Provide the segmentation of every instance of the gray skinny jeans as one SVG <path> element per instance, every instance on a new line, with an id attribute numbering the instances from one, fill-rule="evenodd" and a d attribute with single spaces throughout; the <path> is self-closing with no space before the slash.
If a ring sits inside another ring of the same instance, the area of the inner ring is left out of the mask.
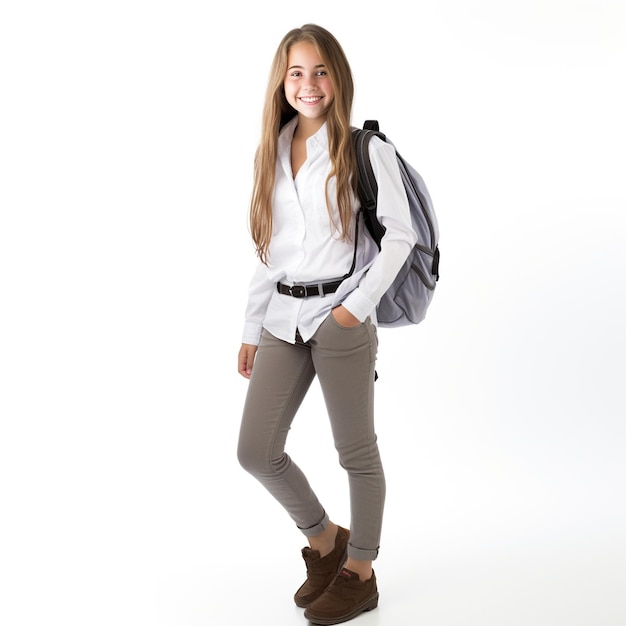
<path id="1" fill-rule="evenodd" d="M 329 517 L 300 469 L 285 452 L 286 439 L 293 420 L 315 376 L 319 379 L 340 464 L 348 472 L 351 518 L 348 556 L 362 560 L 373 560 L 378 556 L 385 496 L 385 480 L 374 427 L 374 371 L 378 344 L 376 328 L 369 319 L 354 328 L 341 327 L 331 313 L 310 340 L 304 343 L 298 335 L 295 345 L 282 341 L 264 330 L 255 358 L 242 418 L 238 448 L 238 459 L 243 468 L 260 481 L 284 508 L 305 536 L 316 536 L 327 526 Z"/>

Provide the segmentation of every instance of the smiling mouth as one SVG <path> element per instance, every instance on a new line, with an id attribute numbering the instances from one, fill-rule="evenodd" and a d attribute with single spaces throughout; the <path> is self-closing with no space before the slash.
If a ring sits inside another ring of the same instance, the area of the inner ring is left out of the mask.
<path id="1" fill-rule="evenodd" d="M 311 96 L 309 97 L 301 97 L 300 100 L 306 103 L 312 104 L 317 102 L 321 100 L 323 98 L 320 96 Z"/>

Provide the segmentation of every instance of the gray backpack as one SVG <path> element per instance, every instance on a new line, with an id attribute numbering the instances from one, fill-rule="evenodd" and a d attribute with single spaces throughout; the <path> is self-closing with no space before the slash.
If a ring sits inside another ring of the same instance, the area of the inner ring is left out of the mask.
<path id="1" fill-rule="evenodd" d="M 406 193 L 408 198 L 412 221 L 418 240 L 388 291 L 384 294 L 377 308 L 378 324 L 382 327 L 396 327 L 419 323 L 425 318 L 427 310 L 433 297 L 439 276 L 439 233 L 437 220 L 429 193 L 422 178 L 411 165 L 404 160 L 396 150 L 397 159 Z M 380 249 L 380 243 L 385 230 L 376 217 L 377 192 L 378 188 L 369 158 L 368 145 L 371 138 L 375 136 L 392 145 L 385 135 L 379 131 L 379 123 L 373 119 L 365 122 L 363 129 L 353 129 L 353 135 L 359 174 L 358 193 L 365 224 L 368 231 Z"/>

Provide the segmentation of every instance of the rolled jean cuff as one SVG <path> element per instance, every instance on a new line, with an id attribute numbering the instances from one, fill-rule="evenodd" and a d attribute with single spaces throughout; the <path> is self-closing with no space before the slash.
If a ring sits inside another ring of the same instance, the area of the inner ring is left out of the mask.
<path id="1" fill-rule="evenodd" d="M 311 527 L 305 528 L 300 528 L 301 531 L 305 536 L 310 537 L 315 536 L 321 533 L 327 527 L 330 520 L 328 514 L 324 513 L 322 520 L 317 524 Z"/>
<path id="2" fill-rule="evenodd" d="M 373 550 L 369 549 L 364 549 L 358 548 L 349 543 L 348 542 L 347 552 L 347 556 L 356 560 L 371 561 L 375 561 L 378 555 L 379 549 L 377 548 Z"/>

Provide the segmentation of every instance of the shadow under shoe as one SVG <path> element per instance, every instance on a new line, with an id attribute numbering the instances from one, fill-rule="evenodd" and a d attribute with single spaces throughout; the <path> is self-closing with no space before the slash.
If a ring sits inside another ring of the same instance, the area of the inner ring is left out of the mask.
<path id="1" fill-rule="evenodd" d="M 347 548 L 349 537 L 349 531 L 339 526 L 335 540 L 335 548 L 328 554 L 321 558 L 319 551 L 306 547 L 302 549 L 302 556 L 305 562 L 307 571 L 307 578 L 294 595 L 295 604 L 302 608 L 307 607 L 322 594 L 333 581 L 343 565 L 347 557 Z"/>
<path id="2" fill-rule="evenodd" d="M 331 584 L 317 600 L 311 603 L 304 613 L 304 617 L 314 624 L 326 626 L 337 624 L 347 621 L 366 611 L 370 611 L 378 606 L 379 594 L 377 588 L 376 578 L 373 571 L 370 579 L 361 582 L 358 575 L 344 567 Z"/>

